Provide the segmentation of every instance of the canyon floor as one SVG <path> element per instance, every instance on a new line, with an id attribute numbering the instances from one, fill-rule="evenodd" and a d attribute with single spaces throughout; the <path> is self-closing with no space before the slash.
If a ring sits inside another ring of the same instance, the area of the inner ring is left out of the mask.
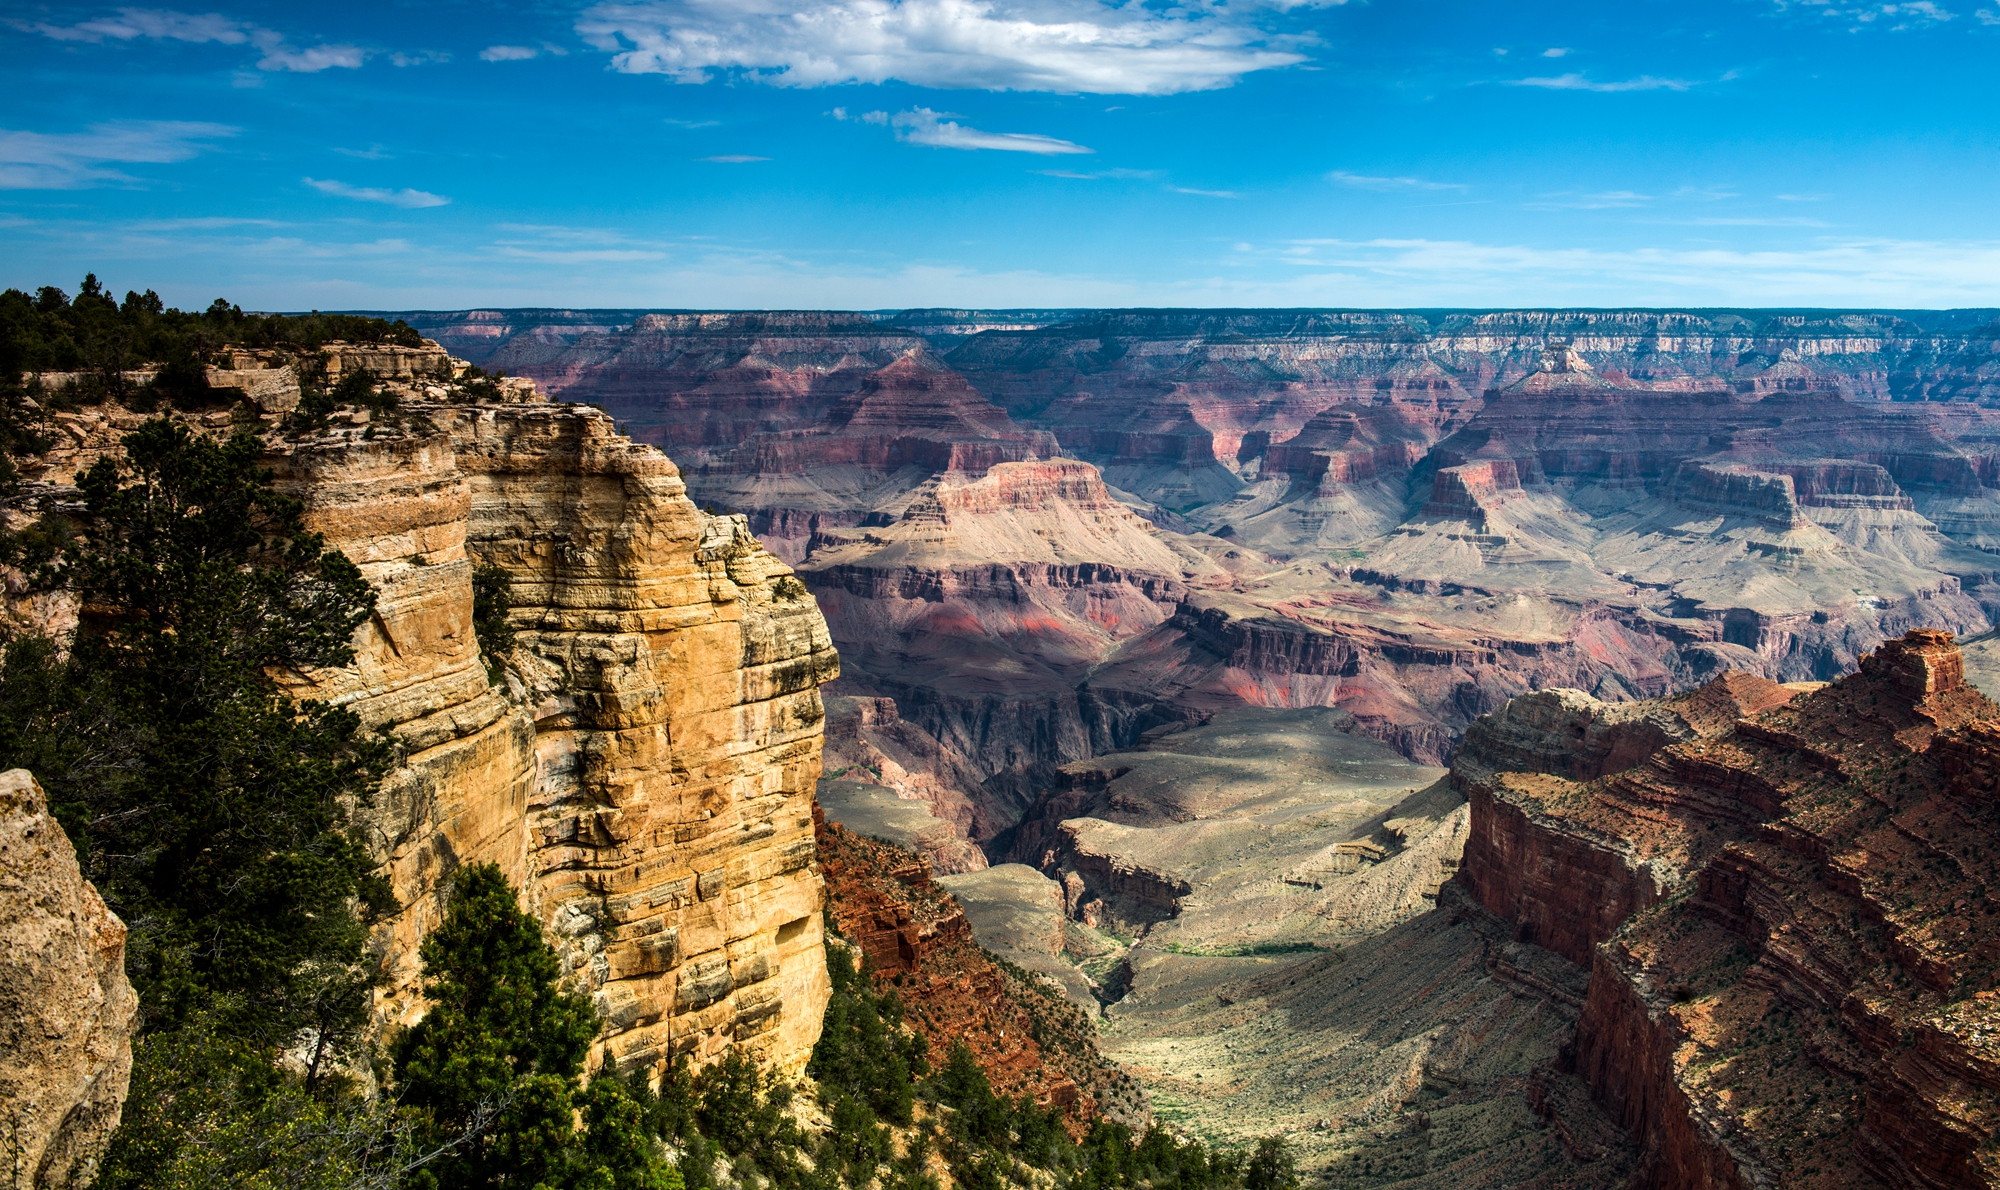
<path id="1" fill-rule="evenodd" d="M 1529 1082 L 1573 1030 L 1586 973 L 1512 937 L 1512 929 L 1447 884 L 1464 846 L 1468 808 L 1438 768 L 1411 764 L 1331 709 L 1232 708 L 1199 725 L 1156 733 L 1141 746 L 1064 767 L 1071 793 L 1003 841 L 1022 860 L 938 878 L 961 902 L 981 945 L 1058 983 L 1073 1001 L 1098 1014 L 1099 1046 L 1145 1087 L 1156 1120 L 1231 1147 L 1283 1134 L 1306 1172 L 1336 1185 L 1611 1185 L 1633 1159 L 1619 1131 L 1587 1104 L 1564 1115 L 1568 1134 L 1597 1136 L 1578 1158 L 1530 1107 Z M 941 828 L 925 803 L 864 780 L 823 780 L 819 792 L 829 818 L 920 850 Z"/>

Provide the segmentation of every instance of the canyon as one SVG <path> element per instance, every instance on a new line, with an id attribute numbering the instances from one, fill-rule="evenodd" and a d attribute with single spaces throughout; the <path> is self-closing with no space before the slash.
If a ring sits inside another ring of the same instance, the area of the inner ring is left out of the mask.
<path id="1" fill-rule="evenodd" d="M 1515 695 L 1561 685 L 1615 700 L 1659 695 L 1735 669 L 1786 681 L 1835 677 L 1877 641 L 1922 624 L 1975 633 L 2000 605 L 1993 558 L 2000 547 L 2000 329 L 1993 312 L 1551 311 L 920 311 L 867 313 L 405 312 L 401 316 L 484 365 L 532 377 L 556 398 L 601 405 L 627 433 L 673 454 L 697 503 L 737 514 L 819 597 L 847 666 L 831 693 L 895 700 L 900 718 L 952 749 L 977 780 L 952 779 L 979 817 L 966 836 L 983 844 L 1021 815 L 1055 766 L 1133 743 L 1149 728 L 1232 705 L 1337 706 L 1413 761 L 1445 763 L 1468 724 Z"/>
<path id="2" fill-rule="evenodd" d="M 890 314 L 531 311 L 407 316 L 440 344 L 513 377 L 475 393 L 445 348 L 329 346 L 329 374 L 364 368 L 402 398 L 399 411 L 342 410 L 316 429 L 281 428 L 300 384 L 278 358 L 240 352 L 208 380 L 243 400 L 191 421 L 261 433 L 277 481 L 380 594 L 349 668 L 301 676 L 296 692 L 348 706 L 400 749 L 367 826 L 402 907 L 382 929 L 384 1028 L 419 1014 L 415 952 L 459 863 L 500 863 L 607 1024 L 592 1060 L 637 1072 L 742 1046 L 780 1075 L 802 1072 L 825 1004 L 828 920 L 898 993 L 935 1053 L 966 1036 L 998 1088 L 1062 1108 L 1069 1123 L 1154 1120 L 1229 1146 L 1283 1134 L 1304 1169 L 1332 1186 L 1974 1186 L 1993 1182 L 1986 867 L 1999 690 L 2000 329 L 1972 315 L 1610 312 L 931 311 Z M 54 414 L 54 446 L 26 465 L 16 518 L 74 500 L 68 476 L 109 454 L 139 415 L 93 406 Z M 472 632 L 474 567 L 507 575 L 515 646 L 492 656 Z M 13 622 L 60 629 L 73 607 L 14 598 Z"/>

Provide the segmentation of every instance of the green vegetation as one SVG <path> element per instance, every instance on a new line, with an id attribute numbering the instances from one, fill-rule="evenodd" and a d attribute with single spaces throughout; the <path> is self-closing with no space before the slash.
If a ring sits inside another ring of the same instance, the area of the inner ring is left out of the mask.
<path id="1" fill-rule="evenodd" d="M 516 893 L 496 866 L 462 867 L 455 876 L 445 918 L 421 945 L 427 1015 L 394 1042 L 395 1089 L 403 1111 L 413 1119 L 416 1148 L 439 1156 L 411 1172 L 402 1183 L 418 1190 L 567 1187 L 583 1190 L 675 1190 L 681 1180 L 650 1145 L 644 1108 L 616 1077 L 595 1079 L 579 1090 L 584 1058 L 601 1025 L 587 998 L 559 988 L 560 966 L 537 921 L 520 910 Z"/>
<path id="2" fill-rule="evenodd" d="M 348 1045 L 365 1014 L 372 980 L 362 956 L 367 915 L 388 908 L 390 898 L 350 820 L 350 807 L 367 803 L 388 762 L 388 750 L 343 709 L 290 699 L 276 678 L 349 661 L 351 632 L 372 612 L 376 596 L 351 562 L 303 527 L 300 503 L 276 494 L 256 464 L 263 447 L 247 434 L 219 443 L 158 419 L 125 437 L 126 467 L 102 460 L 80 480 L 83 513 L 36 577 L 40 585 L 73 593 L 87 612 L 68 648 L 32 635 L 8 642 L 0 672 L 0 764 L 30 768 L 42 781 L 94 884 L 131 928 L 127 959 L 151 1030 L 173 1027 L 204 1005 L 226 1036 L 274 1048 L 309 1047 L 308 1078 Z"/>
<path id="3" fill-rule="evenodd" d="M 176 395 L 199 387 L 199 365 L 225 345 L 314 353 L 331 340 L 421 347 L 423 339 L 406 324 L 353 315 L 311 313 L 307 315 L 250 314 L 220 298 L 198 314 L 167 308 L 154 291 L 128 292 L 120 303 L 91 275 L 86 276 L 73 299 L 56 287 L 44 286 L 31 295 L 13 288 L 0 293 L 0 376 L 12 381 L 25 371 L 87 372 L 115 397 L 127 393 L 121 373 L 149 363 L 164 365 L 162 395 Z"/>
<path id="4" fill-rule="evenodd" d="M 496 565 L 480 564 L 475 566 L 472 579 L 474 602 L 474 632 L 483 654 L 493 662 L 505 658 L 515 646 L 515 631 L 508 618 L 512 605 L 511 578 L 506 570 Z"/>
<path id="5" fill-rule="evenodd" d="M 1281 941 L 1217 947 L 1201 947 L 1169 942 L 1162 945 L 1162 949 L 1173 953 L 1201 957 L 1256 957 L 1310 953 L 1331 949 L 1337 953 L 1337 948 L 1329 948 L 1307 941 Z"/>

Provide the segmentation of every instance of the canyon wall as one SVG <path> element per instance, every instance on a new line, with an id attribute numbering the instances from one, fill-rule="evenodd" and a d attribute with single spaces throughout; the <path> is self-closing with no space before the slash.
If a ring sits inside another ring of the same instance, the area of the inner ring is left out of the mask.
<path id="1" fill-rule="evenodd" d="M 75 852 L 32 774 L 19 768 L 0 774 L 0 1127 L 5 1130 L 11 1185 L 53 1190 L 88 1187 L 119 1118 L 131 1075 L 138 1004 L 124 970 L 126 928 L 82 875 Z"/>
<path id="2" fill-rule="evenodd" d="M 2000 780 L 2000 708 L 1968 685 L 1950 634 L 1918 629 L 1864 657 L 1858 672 L 1828 685 L 1783 686 L 1735 674 L 1684 696 L 1620 709 L 1519 700 L 1472 732 L 1453 774 L 1473 791 L 1473 822 L 1459 881 L 1527 938 L 1591 969 L 1583 1011 L 1564 1059 L 1641 1148 L 1637 1186 L 1670 1190 L 1765 1187 L 1986 1187 L 2000 1178 L 1992 1142 L 2000 1132 L 2000 1079 L 1991 1049 L 2000 999 L 2000 931 L 1988 900 L 2000 831 L 1992 792 Z M 1642 760 L 1608 762 L 1585 741 L 1615 719 L 1643 716 L 1671 738 Z"/>
<path id="3" fill-rule="evenodd" d="M 837 674 L 837 656 L 809 592 L 750 532 L 743 517 L 706 515 L 688 499 L 676 465 L 657 450 L 621 435 L 601 411 L 548 404 L 522 381 L 477 401 L 451 381 L 464 368 L 433 346 L 384 363 L 380 350 L 331 345 L 329 367 L 366 367 L 403 400 L 389 417 L 343 409 L 321 429 L 284 428 L 276 411 L 244 407 L 188 416 L 216 433 L 244 424 L 263 433 L 279 486 L 304 502 L 308 524 L 357 563 L 380 597 L 374 616 L 357 633 L 351 667 L 307 675 L 295 693 L 344 704 L 398 745 L 398 765 L 363 816 L 401 906 L 376 939 L 390 974 L 379 1003 L 385 1024 L 419 1015 L 417 942 L 442 916 L 450 872 L 465 862 L 497 862 L 543 921 L 574 987 L 590 993 L 606 1023 L 598 1054 L 627 1069 L 649 1069 L 680 1052 L 704 1062 L 737 1044 L 778 1070 L 801 1071 L 816 1039 L 828 990 L 811 819 L 824 716 L 818 688 Z M 61 502 L 76 469 L 117 446 L 139 415 L 107 406 L 57 416 L 68 437 L 28 467 L 29 503 Z M 473 568 L 495 566 L 510 579 L 516 645 L 504 655 L 484 654 L 474 632 Z M 260 359 L 218 386 L 286 404 Z"/>
<path id="4" fill-rule="evenodd" d="M 352 671 L 322 678 L 314 693 L 347 703 L 406 750 L 375 819 L 403 909 L 388 951 L 401 961 L 386 997 L 392 1017 L 414 1010 L 414 943 L 438 917 L 445 876 L 459 862 L 498 861 L 529 893 L 577 985 L 592 992 L 608 1026 L 600 1045 L 624 1067 L 647 1068 L 683 1050 L 705 1060 L 736 1042 L 784 1069 L 801 1069 L 816 1037 L 826 992 L 810 814 L 823 716 L 817 687 L 836 672 L 835 655 L 809 594 L 735 517 L 711 517 L 693 508 L 669 459 L 620 435 L 597 412 L 529 404 L 428 409 L 437 433 L 362 437 L 349 428 L 287 446 L 288 477 L 308 503 L 310 523 L 356 560 L 384 597 Z M 511 578 L 518 645 L 508 657 L 483 659 L 471 630 L 473 564 L 497 565 Z"/>

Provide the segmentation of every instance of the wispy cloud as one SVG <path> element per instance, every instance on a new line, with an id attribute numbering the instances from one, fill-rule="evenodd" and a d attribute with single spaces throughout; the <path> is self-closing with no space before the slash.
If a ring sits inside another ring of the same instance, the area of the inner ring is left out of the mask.
<path id="1" fill-rule="evenodd" d="M 1242 197 L 1238 192 L 1223 190 L 1214 190 L 1175 186 L 1166 187 L 1170 192 L 1189 195 L 1215 198 L 1234 199 Z"/>
<path id="2" fill-rule="evenodd" d="M 835 106 L 828 114 L 837 120 L 843 121 L 854 120 L 864 123 L 878 125 L 887 125 L 891 119 L 889 113 L 881 110 L 872 110 L 851 116 L 845 107 Z"/>
<path id="3" fill-rule="evenodd" d="M 1113 168 L 1086 172 L 1063 169 L 1048 169 L 1031 171 L 1040 175 L 1075 180 L 1102 180 L 1106 179 L 1135 180 L 1148 180 L 1160 178 L 1163 172 L 1159 170 L 1141 170 L 1125 168 Z"/>
<path id="4" fill-rule="evenodd" d="M 896 114 L 892 119 L 899 139 L 909 143 L 933 147 L 972 150 L 996 150 L 1048 155 L 1091 154 L 1093 149 L 1066 140 L 1038 134 L 1020 133 L 989 133 L 961 125 L 928 107 Z"/>
<path id="5" fill-rule="evenodd" d="M 1464 184 L 1437 182 L 1410 176 L 1377 176 L 1357 174 L 1344 171 L 1333 171 L 1326 175 L 1329 181 L 1356 188 L 1388 191 L 1402 189 L 1411 189 L 1433 191 L 1466 189 Z"/>
<path id="6" fill-rule="evenodd" d="M 539 56 L 540 51 L 537 47 L 506 45 L 491 45 L 482 50 L 478 56 L 482 61 L 491 62 L 523 61 L 532 59 Z"/>
<path id="7" fill-rule="evenodd" d="M 824 0 L 808 6 L 780 0 L 651 0 L 639 3 L 601 3 L 583 12 L 575 29 L 594 48 L 613 53 L 613 68 L 624 73 L 661 74 L 685 83 L 705 83 L 721 71 L 787 87 L 899 81 L 937 88 L 1162 95 L 1229 87 L 1247 73 L 1302 63 L 1305 55 L 1271 46 L 1272 38 L 1230 7 L 1200 3 L 1163 10 L 1135 3 L 1113 5 L 1091 0 Z"/>
<path id="8" fill-rule="evenodd" d="M 172 11 L 128 7 L 115 10 L 117 15 L 97 17 L 71 26 L 21 22 L 18 26 L 58 40 L 98 43 L 108 40 L 128 41 L 143 38 L 199 43 L 244 44 L 249 41 L 249 28 L 218 13 L 189 14 Z"/>
<path id="9" fill-rule="evenodd" d="M 1612 190 L 1585 194 L 1562 192 L 1543 195 L 1540 200 L 1526 204 L 1530 209 L 1548 210 L 1563 209 L 1589 210 L 1638 207 L 1654 201 L 1653 196 L 1629 190 Z"/>
<path id="10" fill-rule="evenodd" d="M 97 43 L 143 39 L 253 46 L 262 54 L 256 64 L 258 70 L 315 73 L 331 68 L 359 68 L 371 51 L 349 44 L 321 44 L 301 49 L 292 46 L 284 34 L 260 26 L 244 23 L 218 13 L 192 14 L 171 10 L 121 7 L 113 14 L 66 26 L 40 22 L 10 22 L 17 27 L 61 41 Z M 397 54 L 399 66 L 439 58 L 428 54 Z"/>
<path id="11" fill-rule="evenodd" d="M 728 154 L 705 157 L 700 159 L 707 162 L 737 164 L 771 161 L 770 157 L 742 154 Z"/>
<path id="12" fill-rule="evenodd" d="M 1797 11 L 1800 15 L 1847 24 L 1850 32 L 1860 32 L 1872 28 L 1899 31 L 1932 27 L 1957 19 L 1958 14 L 1944 8 L 1933 0 L 1909 0 L 1905 2 L 1851 5 L 1834 3 L 1829 0 L 1774 0 L 1779 13 Z M 2000 17 L 1988 19 L 1991 14 L 1982 11 L 1975 14 L 1984 23 L 2000 23 Z"/>
<path id="13" fill-rule="evenodd" d="M 409 209 L 430 208 L 449 204 L 451 200 L 446 197 L 415 189 L 393 189 L 354 186 L 337 180 L 328 180 L 305 177 L 302 182 L 316 191 L 333 196 L 383 204 Z"/>
<path id="14" fill-rule="evenodd" d="M 1582 73 L 1572 72 L 1552 77 L 1533 77 L 1506 81 L 1508 85 L 1560 90 L 1608 93 L 1659 90 L 1685 91 L 1697 84 L 1687 80 L 1646 75 L 1624 80 L 1604 81 L 1592 80 Z"/>
<path id="15" fill-rule="evenodd" d="M 1542 51 L 1540 57 L 1551 59 L 1558 59 L 1566 56 L 1573 52 L 1570 48 L 1564 47 L 1551 47 Z"/>
<path id="16" fill-rule="evenodd" d="M 0 130 L 0 189 L 76 189 L 109 184 L 135 184 L 137 180 L 112 166 L 129 163 L 169 163 L 190 159 L 209 146 L 205 142 L 237 135 L 237 128 L 214 123 L 159 121 L 129 121 L 98 124 L 81 133 L 49 134 L 27 131 Z"/>

